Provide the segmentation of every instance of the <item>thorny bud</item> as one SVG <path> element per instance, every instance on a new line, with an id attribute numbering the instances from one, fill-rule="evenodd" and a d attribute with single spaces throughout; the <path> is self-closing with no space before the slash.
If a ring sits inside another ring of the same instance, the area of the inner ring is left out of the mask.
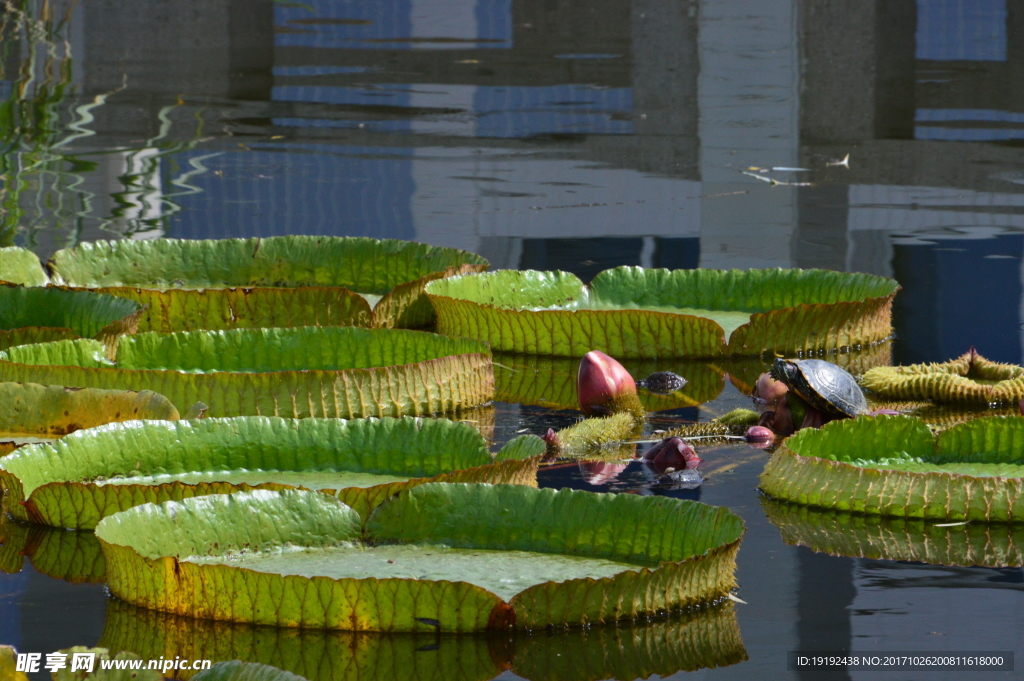
<path id="1" fill-rule="evenodd" d="M 626 369 L 617 361 L 603 352 L 594 350 L 588 353 L 581 359 L 577 379 L 577 391 L 580 408 L 588 416 L 604 416 L 612 413 L 611 404 L 618 397 L 628 394 L 636 394 L 636 385 L 634 380 Z"/>

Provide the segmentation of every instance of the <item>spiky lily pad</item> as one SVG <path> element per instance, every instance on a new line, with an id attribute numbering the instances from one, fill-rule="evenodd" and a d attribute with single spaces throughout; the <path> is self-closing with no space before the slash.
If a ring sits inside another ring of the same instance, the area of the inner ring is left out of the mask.
<path id="1" fill-rule="evenodd" d="M 28 286 L 44 286 L 49 283 L 49 279 L 37 256 L 29 250 L 13 246 L 0 248 L 0 281 Z"/>
<path id="2" fill-rule="evenodd" d="M 962 356 L 944 363 L 922 364 L 891 367 L 878 367 L 867 372 L 861 379 L 862 386 L 885 399 L 896 400 L 930 400 L 940 403 L 969 404 L 1017 404 L 1024 396 L 1024 367 L 993 362 L 981 356 L 973 348 Z"/>
<path id="3" fill-rule="evenodd" d="M 182 414 L 198 401 L 209 405 L 208 416 L 262 415 L 351 418 L 432 414 L 483 404 L 493 397 L 493 373 L 487 344 L 417 331 L 344 327 L 282 329 L 245 329 L 167 334 L 148 333 L 121 337 L 114 362 L 107 361 L 104 346 L 93 340 L 61 341 L 14 347 L 0 353 L 0 379 L 71 386 L 155 391 L 168 397 Z"/>
<path id="4" fill-rule="evenodd" d="M 281 237 L 192 241 L 171 239 L 100 241 L 58 251 L 49 262 L 56 282 L 113 293 L 150 306 L 140 322 L 140 330 L 163 332 L 269 327 L 327 326 L 423 327 L 433 322 L 433 311 L 422 290 L 430 280 L 487 270 L 487 260 L 473 253 L 411 242 L 353 237 L 285 236 Z"/>
<path id="5" fill-rule="evenodd" d="M 186 616 L 295 627 L 377 631 L 473 631 L 523 629 L 591 624 L 632 618 L 717 600 L 733 589 L 736 552 L 743 532 L 742 520 L 725 509 L 672 498 L 546 490 L 522 486 L 431 483 L 401 492 L 374 509 L 363 527 L 356 512 L 327 495 L 301 491 L 256 491 L 140 506 L 105 518 L 95 529 L 107 560 L 107 582 L 113 594 L 131 603 Z M 360 539 L 377 548 L 352 547 Z"/>
<path id="6" fill-rule="evenodd" d="M 970 523 L 953 525 L 914 518 L 893 518 L 819 509 L 763 498 L 762 505 L 769 519 L 777 528 L 786 544 L 807 546 L 815 551 L 833 555 L 957 566 L 1016 567 L 1024 565 L 1024 527 L 1016 524 L 998 523 Z"/>
<path id="7" fill-rule="evenodd" d="M 985 417 L 953 427 L 935 437 L 921 420 L 903 416 L 879 416 L 832 422 L 819 429 L 804 429 L 786 440 L 771 458 L 761 477 L 761 488 L 772 497 L 808 505 L 862 513 L 929 519 L 1006 521 L 1024 521 L 1024 417 Z"/>
<path id="8" fill-rule="evenodd" d="M 576 384 L 579 359 L 534 355 L 523 355 L 511 353 L 499 353 L 494 356 L 496 385 L 495 400 L 535 405 L 553 409 L 579 409 Z M 688 383 L 679 391 L 666 395 L 656 394 L 644 389 L 638 389 L 638 396 L 646 411 L 661 411 L 695 406 L 715 399 L 724 387 L 724 373 L 710 363 L 693 361 L 671 362 L 652 360 L 626 359 L 621 363 L 635 379 L 639 380 L 656 371 L 673 371 L 686 379 Z"/>
<path id="9" fill-rule="evenodd" d="M 370 635 L 336 631 L 286 629 L 188 618 L 143 609 L 112 599 L 108 603 L 105 626 L 99 645 L 115 650 L 133 650 L 147 659 L 234 659 L 274 666 L 313 681 L 449 681 L 488 681 L 507 670 L 530 681 L 587 681 L 646 678 L 655 673 L 664 678 L 677 672 L 731 665 L 747 659 L 732 603 L 725 603 L 650 622 L 622 623 L 617 626 L 530 633 L 501 633 L 484 636 L 438 636 L 434 634 L 384 634 Z M 195 678 L 195 671 L 170 672 L 180 679 Z"/>
<path id="10" fill-rule="evenodd" d="M 48 576 L 74 583 L 87 583 L 102 582 L 105 574 L 105 562 L 99 542 L 92 532 L 78 531 L 69 531 L 32 524 L 18 522 L 3 516 L 0 520 L 0 571 L 10 574 L 21 572 L 26 558 L 30 560 L 34 569 Z"/>
<path id="11" fill-rule="evenodd" d="M 30 287 L 0 283 L 0 346 L 9 347 L 12 342 L 37 342 L 62 338 L 88 337 L 111 342 L 123 333 L 134 333 L 143 307 L 133 301 L 109 295 L 85 291 L 75 291 L 62 287 Z"/>
<path id="12" fill-rule="evenodd" d="M 595 348 L 616 357 L 712 357 L 761 354 L 772 351 L 781 354 L 861 346 L 883 340 L 891 334 L 891 302 L 899 287 L 893 280 L 866 274 L 850 274 L 819 270 L 651 270 L 635 267 L 621 267 L 599 273 L 588 287 L 570 273 L 508 270 L 431 282 L 426 290 L 438 314 L 438 331 L 452 335 L 473 337 L 489 341 L 495 350 L 578 357 Z"/>
<path id="13" fill-rule="evenodd" d="M 317 489 L 332 494 L 363 515 L 390 495 L 428 481 L 512 483 L 536 485 L 537 460 L 507 457 L 495 464 L 480 433 L 470 425 L 441 419 L 370 419 L 351 421 L 332 419 L 285 419 L 270 417 L 239 417 L 170 422 L 138 421 L 79 432 L 51 444 L 29 445 L 0 461 L 0 486 L 6 489 L 4 508 L 15 518 L 55 527 L 90 529 L 108 515 L 142 504 L 255 489 Z"/>

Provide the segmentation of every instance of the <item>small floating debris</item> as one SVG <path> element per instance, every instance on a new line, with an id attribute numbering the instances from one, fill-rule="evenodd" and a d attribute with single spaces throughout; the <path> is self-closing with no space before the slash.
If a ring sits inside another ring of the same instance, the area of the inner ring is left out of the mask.
<path id="1" fill-rule="evenodd" d="M 840 166 L 844 167 L 849 168 L 849 162 L 850 154 L 848 153 L 842 160 L 825 163 L 827 167 Z"/>

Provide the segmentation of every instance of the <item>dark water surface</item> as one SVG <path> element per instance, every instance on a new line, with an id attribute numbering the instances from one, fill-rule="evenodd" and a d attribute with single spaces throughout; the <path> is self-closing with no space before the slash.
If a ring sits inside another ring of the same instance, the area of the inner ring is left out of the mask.
<path id="1" fill-rule="evenodd" d="M 313 0 L 309 2 L 246 0 L 22 1 L 4 3 L 0 87 L 0 243 L 28 246 L 45 258 L 58 248 L 100 238 L 210 238 L 291 234 L 357 235 L 410 239 L 480 252 L 499 268 L 566 269 L 588 279 L 602 269 L 623 264 L 676 268 L 820 267 L 893 276 L 904 286 L 895 303 L 893 362 L 941 361 L 974 347 L 996 361 L 1021 362 L 1024 328 L 1024 7 L 1015 0 L 670 0 Z M 749 661 L 725 655 L 722 668 L 692 672 L 694 678 L 873 679 L 869 671 L 803 675 L 785 670 L 786 650 L 1024 650 L 1024 576 L 1018 568 L 956 568 L 828 555 L 785 544 L 755 490 L 767 454 L 737 444 L 702 451 L 706 483 L 696 490 L 658 487 L 635 462 L 609 482 L 573 462 L 542 471 L 542 485 L 684 497 L 728 506 L 744 517 L 748 529 L 738 558 L 742 600 L 706 617 L 738 625 Z M 29 547 L 4 552 L 0 580 L 0 642 L 37 652 L 114 639 L 125 618 L 100 584 L 73 584 L 46 574 Z M 689 624 L 674 622 L 653 633 L 619 632 L 654 651 L 645 662 L 612 663 L 593 635 L 569 635 L 515 666 L 503 678 L 635 678 L 687 668 L 678 655 L 651 662 Z M 579 415 L 504 401 L 494 406 L 494 440 L 567 425 Z M 657 416 L 652 429 L 715 416 L 746 402 L 739 387 L 719 374 L 701 406 L 682 406 Z M 310 633 L 298 643 L 310 659 L 341 659 L 330 650 L 359 648 Z M 886 672 L 885 679 L 1003 678 L 1013 673 Z M 434 678 L 489 678 L 501 671 L 468 669 L 469 652 Z M 446 643 L 417 645 L 411 657 L 449 654 Z M 292 642 L 265 644 L 287 659 Z M 518 647 L 540 650 L 539 638 Z"/>

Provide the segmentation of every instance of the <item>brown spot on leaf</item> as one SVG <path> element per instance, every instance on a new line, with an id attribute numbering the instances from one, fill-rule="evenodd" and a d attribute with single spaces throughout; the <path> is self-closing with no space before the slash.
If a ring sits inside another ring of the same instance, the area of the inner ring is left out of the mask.
<path id="1" fill-rule="evenodd" d="M 509 604 L 504 602 L 495 605 L 488 617 L 487 630 L 491 631 L 498 630 L 510 630 L 515 628 L 516 620 L 516 614 L 514 608 Z"/>

